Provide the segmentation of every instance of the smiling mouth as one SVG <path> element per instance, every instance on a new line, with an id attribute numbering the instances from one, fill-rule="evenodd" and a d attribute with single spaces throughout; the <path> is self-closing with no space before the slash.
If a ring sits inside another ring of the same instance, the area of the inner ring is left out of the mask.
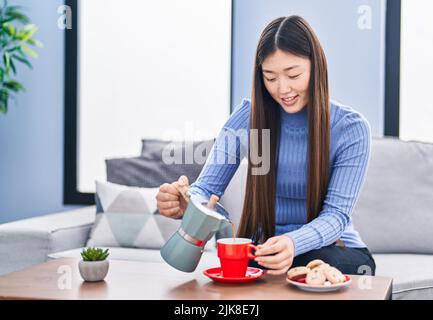
<path id="1" fill-rule="evenodd" d="M 290 102 L 294 100 L 294 99 L 298 97 L 298 95 L 288 98 L 282 98 L 282 100 L 286 102 Z"/>

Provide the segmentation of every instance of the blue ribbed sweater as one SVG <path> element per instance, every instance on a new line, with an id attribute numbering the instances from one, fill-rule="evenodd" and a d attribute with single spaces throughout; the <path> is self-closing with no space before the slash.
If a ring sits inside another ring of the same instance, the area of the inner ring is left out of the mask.
<path id="1" fill-rule="evenodd" d="M 281 124 L 276 183 L 276 235 L 287 235 L 293 240 L 295 248 L 295 256 L 332 244 L 340 238 L 347 247 L 362 248 L 366 246 L 353 226 L 351 215 L 363 183 L 370 156 L 371 132 L 368 122 L 362 115 L 349 107 L 331 100 L 330 109 L 330 178 L 326 197 L 318 217 L 307 224 L 306 200 L 308 124 L 306 108 L 295 114 L 289 114 L 280 107 Z M 190 193 L 200 195 L 209 198 L 212 193 L 221 197 L 243 158 L 248 155 L 248 135 L 238 135 L 243 131 L 249 132 L 250 100 L 244 99 L 227 121 L 219 134 L 203 169 L 198 178 L 190 187 Z M 230 135 L 239 137 L 238 143 L 228 143 Z M 214 161 L 222 157 L 226 161 Z"/>

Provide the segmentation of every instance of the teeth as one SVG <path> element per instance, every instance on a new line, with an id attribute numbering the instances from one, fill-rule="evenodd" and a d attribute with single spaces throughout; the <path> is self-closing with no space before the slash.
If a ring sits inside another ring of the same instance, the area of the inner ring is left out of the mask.
<path id="1" fill-rule="evenodd" d="M 287 98 L 283 98 L 284 101 L 292 101 L 296 96 L 295 97 Z"/>

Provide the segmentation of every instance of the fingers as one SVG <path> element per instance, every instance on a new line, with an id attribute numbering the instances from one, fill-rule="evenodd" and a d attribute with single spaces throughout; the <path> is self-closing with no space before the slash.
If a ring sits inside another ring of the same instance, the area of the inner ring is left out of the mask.
<path id="1" fill-rule="evenodd" d="M 264 247 L 272 245 L 278 242 L 279 238 L 280 237 L 273 237 L 269 238 L 266 242 L 261 245 L 264 246 Z"/>
<path id="2" fill-rule="evenodd" d="M 183 175 L 179 177 L 178 181 L 173 182 L 172 184 L 176 189 L 180 191 L 189 186 L 189 182 L 187 177 L 184 175 Z M 180 188 L 181 190 L 179 190 Z"/>
<path id="3" fill-rule="evenodd" d="M 284 251 L 282 251 L 275 255 L 269 256 L 264 256 L 255 258 L 255 261 L 262 265 L 267 266 L 265 267 L 272 265 L 276 265 L 285 260 L 290 256 Z"/>
<path id="4" fill-rule="evenodd" d="M 174 207 L 176 208 L 165 209 L 161 209 L 159 210 L 162 215 L 172 218 L 177 218 L 175 217 L 181 216 L 183 215 L 183 211 L 182 213 L 180 207 Z"/>
<path id="5" fill-rule="evenodd" d="M 180 186 L 188 186 L 189 184 L 188 177 L 184 176 L 186 175 L 181 175 L 183 176 L 179 177 L 178 182 Z"/>
<path id="6" fill-rule="evenodd" d="M 278 275 L 282 274 L 288 270 L 291 264 L 291 260 L 289 258 L 287 254 L 282 253 L 277 255 L 273 257 L 266 257 L 268 258 L 272 258 L 273 262 L 263 261 L 258 264 L 270 270 L 266 271 L 272 275 Z"/>
<path id="7" fill-rule="evenodd" d="M 178 201 L 162 201 L 158 203 L 158 207 L 160 210 L 163 209 L 170 209 L 178 207 L 180 207 L 180 202 Z"/>
<path id="8" fill-rule="evenodd" d="M 180 196 L 180 192 L 178 191 L 174 185 L 174 184 L 178 182 L 176 182 L 172 184 L 164 183 L 164 184 L 160 186 L 160 192 L 165 193 L 166 193 L 177 196 L 178 197 Z"/>
<path id="9" fill-rule="evenodd" d="M 285 274 L 288 270 L 290 267 L 291 266 L 286 266 L 288 267 L 285 267 L 279 270 L 267 270 L 267 272 L 266 273 L 270 275 L 276 275 L 274 276 Z"/>
<path id="10" fill-rule="evenodd" d="M 273 254 L 280 252 L 283 248 L 283 244 L 280 242 L 275 242 L 277 243 L 272 242 L 272 244 L 268 246 L 267 247 L 266 243 L 260 246 L 259 247 L 259 248 L 255 253 L 256 256 L 261 256 Z"/>
<path id="11" fill-rule="evenodd" d="M 189 184 L 188 178 L 186 176 L 182 175 L 178 180 L 170 184 L 169 183 L 165 183 L 160 186 L 158 194 L 156 195 L 157 205 L 160 213 L 165 216 L 173 218 L 179 218 L 183 216 L 185 208 L 181 208 L 181 192 L 178 190 L 188 186 Z"/>
<path id="12" fill-rule="evenodd" d="M 156 197 L 156 200 L 159 201 L 177 201 L 179 200 L 179 196 L 174 195 L 169 193 L 163 192 L 159 192 Z"/>
<path id="13" fill-rule="evenodd" d="M 282 240 L 281 237 L 272 237 L 267 240 L 264 244 L 258 246 L 259 248 L 255 253 L 256 256 L 255 261 L 259 263 L 259 265 L 264 267 L 268 269 L 267 273 L 271 275 L 280 275 L 285 273 L 289 268 L 292 262 L 290 251 L 291 250 L 287 250 L 285 241 Z"/>
<path id="14" fill-rule="evenodd" d="M 170 217 L 174 219 L 178 219 L 180 218 L 184 215 L 184 211 L 182 210 L 181 210 L 178 212 L 179 213 L 172 216 Z"/>
<path id="15" fill-rule="evenodd" d="M 256 251 L 256 255 L 258 252 L 258 255 L 263 255 L 267 253 L 263 253 L 263 249 L 266 248 L 268 248 L 273 245 L 277 243 L 278 241 L 278 237 L 270 237 L 266 242 L 262 244 L 257 246 L 259 250 Z"/>
<path id="16" fill-rule="evenodd" d="M 157 207 L 162 215 L 164 215 L 170 217 L 173 215 L 179 214 L 178 213 L 180 209 L 180 204 L 179 200 L 180 198 L 179 194 L 175 195 L 171 193 L 168 192 L 170 188 L 170 184 L 162 184 L 164 185 L 160 186 L 160 190 L 156 196 L 157 203 Z"/>

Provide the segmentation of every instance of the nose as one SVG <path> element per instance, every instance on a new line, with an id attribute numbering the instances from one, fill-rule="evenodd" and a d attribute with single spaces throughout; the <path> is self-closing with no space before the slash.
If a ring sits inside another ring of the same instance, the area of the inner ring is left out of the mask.
<path id="1" fill-rule="evenodd" d="M 292 90 L 288 80 L 282 79 L 279 83 L 279 94 L 283 96 L 289 94 Z"/>

